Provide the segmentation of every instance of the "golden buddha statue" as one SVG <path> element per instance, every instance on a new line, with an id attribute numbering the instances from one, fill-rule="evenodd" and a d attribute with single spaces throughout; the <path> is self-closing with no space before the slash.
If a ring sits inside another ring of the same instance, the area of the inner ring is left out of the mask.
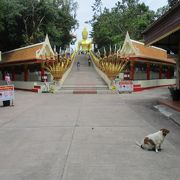
<path id="1" fill-rule="evenodd" d="M 92 46 L 92 45 L 91 41 L 87 39 L 88 37 L 88 32 L 86 28 L 84 28 L 82 32 L 82 40 L 78 42 L 78 50 L 82 49 L 80 50 L 87 52 L 90 50 L 91 50 Z"/>

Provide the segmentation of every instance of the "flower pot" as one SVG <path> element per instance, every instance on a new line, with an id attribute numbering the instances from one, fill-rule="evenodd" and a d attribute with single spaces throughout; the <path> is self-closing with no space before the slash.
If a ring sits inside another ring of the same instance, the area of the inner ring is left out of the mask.
<path id="1" fill-rule="evenodd" d="M 7 101 L 3 101 L 3 106 L 10 106 L 10 100 L 5 100 Z"/>
<path id="2" fill-rule="evenodd" d="M 180 99 L 180 89 L 175 88 L 173 87 L 169 87 L 170 92 L 171 94 L 171 98 L 172 96 L 173 101 L 179 101 Z"/>

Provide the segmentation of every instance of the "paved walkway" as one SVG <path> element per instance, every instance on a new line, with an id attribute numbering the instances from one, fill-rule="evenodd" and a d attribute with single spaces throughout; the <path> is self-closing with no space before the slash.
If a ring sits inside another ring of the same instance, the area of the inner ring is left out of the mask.
<path id="1" fill-rule="evenodd" d="M 180 127 L 157 111 L 153 108 L 159 98 L 167 96 L 168 90 L 163 89 L 150 90 L 139 93 L 127 94 L 98 94 L 94 95 L 54 94 L 40 94 L 18 91 L 16 93 L 15 107 L 0 107 L 0 179 L 3 180 L 153 180 L 179 180 L 180 174 Z M 155 132 L 161 128 L 168 128 L 171 132 L 165 140 L 161 152 L 157 153 L 149 151 L 144 151 L 135 145 L 136 140 L 140 141 L 146 135 L 150 133 Z"/>
<path id="2" fill-rule="evenodd" d="M 64 83 L 62 87 L 63 90 L 79 90 L 92 90 L 103 89 L 107 89 L 107 86 L 104 81 L 98 74 L 93 67 L 92 62 L 90 67 L 88 64 L 88 55 L 77 55 L 72 69 L 69 75 Z M 77 65 L 78 60 L 80 62 L 80 66 L 78 70 Z"/>

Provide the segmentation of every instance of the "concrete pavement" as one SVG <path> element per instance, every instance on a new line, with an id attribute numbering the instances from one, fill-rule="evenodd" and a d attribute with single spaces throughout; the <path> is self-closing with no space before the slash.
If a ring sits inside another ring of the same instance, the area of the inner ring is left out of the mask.
<path id="1" fill-rule="evenodd" d="M 0 179 L 3 180 L 121 180 L 157 180 L 161 179 L 166 180 L 179 180 L 180 176 L 179 166 L 180 168 L 180 127 L 153 108 L 159 97 L 163 98 L 167 97 L 168 91 L 164 88 L 155 89 L 131 94 L 98 94 L 94 95 L 54 94 L 36 94 L 28 92 L 18 91 L 16 93 L 15 107 L 0 107 Z M 162 152 L 157 153 L 153 152 L 144 151 L 135 145 L 135 141 L 139 141 L 146 135 L 156 131 L 163 127 L 170 129 L 170 133 L 164 141 Z"/>

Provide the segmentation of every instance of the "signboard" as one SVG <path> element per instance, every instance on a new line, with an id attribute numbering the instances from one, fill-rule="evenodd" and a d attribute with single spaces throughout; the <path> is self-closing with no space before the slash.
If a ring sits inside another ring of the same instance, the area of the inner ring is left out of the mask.
<path id="1" fill-rule="evenodd" d="M 10 76 L 8 75 L 5 76 L 5 81 L 9 81 L 8 82 L 10 81 Z"/>
<path id="2" fill-rule="evenodd" d="M 118 91 L 121 92 L 133 92 L 133 82 L 129 80 L 123 80 L 119 82 L 118 87 Z"/>
<path id="3" fill-rule="evenodd" d="M 0 101 L 3 101 L 10 100 L 14 99 L 14 86 L 12 85 L 3 85 L 5 86 L 0 86 Z"/>
<path id="4" fill-rule="evenodd" d="M 123 77 L 124 75 L 124 80 L 129 80 L 130 78 L 130 73 L 131 72 L 128 71 L 124 72 L 124 73 Z"/>
<path id="5" fill-rule="evenodd" d="M 47 78 L 47 74 L 44 74 L 42 77 L 42 82 L 47 82 L 48 76 Z"/>

